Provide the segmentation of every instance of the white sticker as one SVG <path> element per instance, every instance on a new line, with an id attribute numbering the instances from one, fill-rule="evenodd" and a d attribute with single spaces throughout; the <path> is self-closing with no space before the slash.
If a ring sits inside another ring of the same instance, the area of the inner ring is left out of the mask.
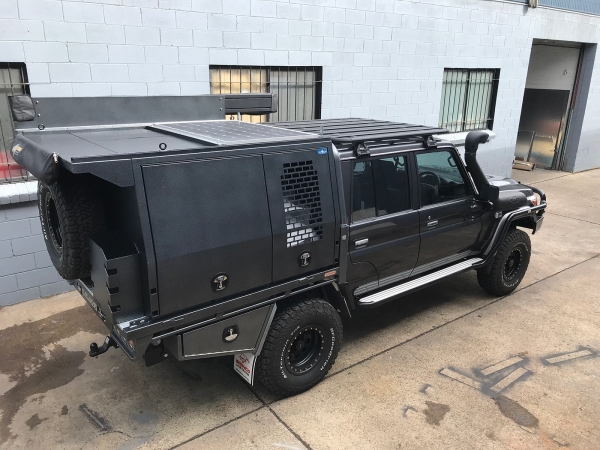
<path id="1" fill-rule="evenodd" d="M 234 355 L 234 370 L 247 382 L 251 385 L 253 385 L 254 369 L 256 360 L 256 356 L 250 353 L 239 353 Z"/>

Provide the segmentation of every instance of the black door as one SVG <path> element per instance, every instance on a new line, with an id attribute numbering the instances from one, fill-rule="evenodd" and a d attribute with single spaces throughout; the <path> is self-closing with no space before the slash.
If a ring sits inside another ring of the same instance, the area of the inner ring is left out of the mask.
<path id="1" fill-rule="evenodd" d="M 352 177 L 352 210 L 349 247 L 350 263 L 348 267 L 348 281 L 355 294 L 360 295 L 377 288 L 394 283 L 408 277 L 416 264 L 419 250 L 419 212 L 412 209 L 409 190 L 409 160 L 404 154 L 391 157 L 355 161 Z M 377 279 L 372 280 L 373 267 L 377 272 Z"/>
<path id="2" fill-rule="evenodd" d="M 481 203 L 474 199 L 473 191 L 467 180 L 466 174 L 459 162 L 457 152 L 447 149 L 432 151 L 420 152 L 415 155 L 419 180 L 421 204 L 419 212 L 421 242 L 418 263 L 412 275 L 415 275 L 466 257 L 474 247 L 481 229 Z"/>

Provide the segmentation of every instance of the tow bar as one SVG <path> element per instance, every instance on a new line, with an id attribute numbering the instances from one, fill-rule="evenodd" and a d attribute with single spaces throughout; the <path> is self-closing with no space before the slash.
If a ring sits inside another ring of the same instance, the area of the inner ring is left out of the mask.
<path id="1" fill-rule="evenodd" d="M 115 340 L 111 336 L 107 336 L 104 341 L 103 345 L 100 347 L 94 342 L 90 344 L 90 348 L 89 355 L 91 357 L 95 357 L 100 355 L 104 353 L 111 347 L 118 348 L 119 346 Z"/>

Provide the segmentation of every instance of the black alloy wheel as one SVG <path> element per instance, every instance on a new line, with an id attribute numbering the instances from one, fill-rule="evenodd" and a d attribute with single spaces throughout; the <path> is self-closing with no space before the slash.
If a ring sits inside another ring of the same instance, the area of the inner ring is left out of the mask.
<path id="1" fill-rule="evenodd" d="M 308 297 L 282 307 L 277 312 L 270 327 L 262 350 L 258 358 L 256 366 L 257 377 L 263 385 L 276 394 L 285 396 L 297 394 L 307 390 L 321 381 L 329 371 L 336 359 L 343 337 L 342 322 L 335 308 L 321 297 Z"/>
<path id="2" fill-rule="evenodd" d="M 528 234 L 521 230 L 513 227 L 507 234 L 489 265 L 477 271 L 477 278 L 481 287 L 490 293 L 499 296 L 507 295 L 515 290 L 522 280 L 527 270 L 531 254 L 531 243 Z"/>
<path id="3" fill-rule="evenodd" d="M 300 329 L 286 347 L 287 358 L 286 361 L 286 366 L 289 371 L 295 374 L 301 374 L 306 372 L 313 368 L 318 362 L 323 350 L 323 344 L 325 339 L 324 330 L 320 327 L 314 326 L 311 326 Z"/>
<path id="4" fill-rule="evenodd" d="M 505 281 L 509 282 L 513 280 L 518 273 L 520 268 L 520 264 L 522 259 L 522 253 L 520 248 L 516 247 L 509 255 L 504 265 L 503 276 Z"/>

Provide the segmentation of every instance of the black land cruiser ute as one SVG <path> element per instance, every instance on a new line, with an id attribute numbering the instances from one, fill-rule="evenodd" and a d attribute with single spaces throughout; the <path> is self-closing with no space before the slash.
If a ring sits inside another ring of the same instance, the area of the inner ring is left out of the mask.
<path id="1" fill-rule="evenodd" d="M 65 279 L 70 280 L 110 331 L 102 346 L 91 343 L 90 356 L 97 356 L 111 347 L 120 347 L 130 359 L 144 358 L 148 366 L 171 357 L 180 360 L 233 356 L 234 369 L 250 384 L 256 378 L 277 394 L 290 395 L 302 392 L 322 380 L 336 359 L 343 337 L 341 314 L 350 318 L 356 309 L 375 307 L 460 272 L 476 270 L 480 287 L 497 296 L 507 295 L 521 283 L 531 256 L 530 238 L 523 229 L 540 230 L 547 201 L 544 192 L 506 178 L 485 176 L 476 159 L 478 146 L 489 138 L 485 131 L 469 132 L 465 142 L 464 162 L 456 148 L 442 138 L 445 129 L 357 118 L 255 124 L 236 120 L 224 120 L 226 112 L 245 111 L 245 99 L 216 96 L 157 98 L 30 99 L 21 95 L 12 102 L 18 132 L 11 149 L 15 160 L 39 179 L 38 201 L 43 232 L 53 264 Z"/>

